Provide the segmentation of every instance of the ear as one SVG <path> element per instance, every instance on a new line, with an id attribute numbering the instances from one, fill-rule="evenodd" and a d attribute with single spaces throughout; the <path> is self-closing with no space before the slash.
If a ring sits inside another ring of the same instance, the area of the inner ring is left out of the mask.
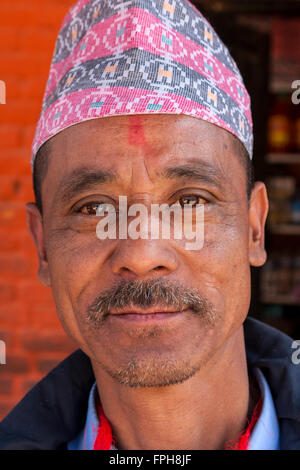
<path id="1" fill-rule="evenodd" d="M 41 214 L 35 203 L 27 203 L 25 207 L 26 207 L 26 211 L 27 227 L 30 234 L 35 244 L 38 256 L 39 263 L 38 276 L 39 281 L 46 287 L 50 287 L 51 284 L 50 279 L 49 269 L 44 241 L 44 231 L 42 215 Z"/>
<path id="2" fill-rule="evenodd" d="M 262 182 L 256 182 L 253 188 L 249 205 L 249 262 L 251 266 L 261 266 L 265 263 L 267 256 L 264 245 L 265 237 L 265 224 L 268 213 L 269 206 L 267 192 L 265 184 Z"/>

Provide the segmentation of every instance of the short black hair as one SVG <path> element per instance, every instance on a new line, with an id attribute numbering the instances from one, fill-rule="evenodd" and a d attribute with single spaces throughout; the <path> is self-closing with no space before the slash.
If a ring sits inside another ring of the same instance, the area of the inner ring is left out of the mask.
<path id="1" fill-rule="evenodd" d="M 248 152 L 242 142 L 235 136 L 233 136 L 233 148 L 234 152 L 238 157 L 240 164 L 244 167 L 246 175 L 246 190 L 247 194 L 248 206 L 250 201 L 251 195 L 255 180 L 255 172 L 253 162 L 249 157 Z"/>
<path id="2" fill-rule="evenodd" d="M 44 143 L 38 152 L 35 159 L 33 171 L 33 184 L 36 203 L 41 215 L 43 214 L 42 197 L 42 183 L 46 175 L 48 168 L 49 161 L 51 150 L 51 139 Z M 234 148 L 234 153 L 238 155 L 239 160 L 241 164 L 244 168 L 246 173 L 247 198 L 249 203 L 254 183 L 254 168 L 253 164 L 248 155 L 248 153 L 245 147 L 239 139 L 234 136 L 233 135 L 234 139 L 232 140 Z"/>
<path id="3" fill-rule="evenodd" d="M 47 173 L 49 163 L 50 155 L 50 145 L 51 145 L 50 141 L 45 142 L 38 151 L 35 158 L 33 170 L 33 186 L 35 198 L 36 205 L 39 210 L 41 215 L 43 214 L 42 197 L 42 184 Z"/>

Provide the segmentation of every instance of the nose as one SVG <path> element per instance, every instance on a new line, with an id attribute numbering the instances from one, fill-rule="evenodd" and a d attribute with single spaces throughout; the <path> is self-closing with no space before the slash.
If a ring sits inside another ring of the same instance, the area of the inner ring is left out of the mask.
<path id="1" fill-rule="evenodd" d="M 111 257 L 111 266 L 113 273 L 127 279 L 144 278 L 152 277 L 158 274 L 160 276 L 169 274 L 175 271 L 177 267 L 177 259 L 176 254 L 172 248 L 164 241 L 160 241 L 139 239 L 135 240 L 128 239 L 120 241 L 117 247 Z"/>

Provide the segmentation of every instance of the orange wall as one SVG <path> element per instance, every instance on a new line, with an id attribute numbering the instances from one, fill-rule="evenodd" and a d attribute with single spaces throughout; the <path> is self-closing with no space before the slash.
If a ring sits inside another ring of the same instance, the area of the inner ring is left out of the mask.
<path id="1" fill-rule="evenodd" d="M 30 150 L 35 128 L 41 108 L 42 99 L 57 34 L 65 14 L 75 0 L 0 0 L 0 80 L 5 81 L 7 89 L 6 104 L 0 105 L 0 339 L 6 342 L 6 364 L 0 366 L 0 420 L 16 404 L 27 391 L 59 361 L 63 359 L 75 347 L 66 336 L 59 323 L 50 290 L 40 285 L 37 279 L 37 258 L 32 240 L 27 232 L 24 204 L 33 200 L 32 181 L 30 166 Z"/>

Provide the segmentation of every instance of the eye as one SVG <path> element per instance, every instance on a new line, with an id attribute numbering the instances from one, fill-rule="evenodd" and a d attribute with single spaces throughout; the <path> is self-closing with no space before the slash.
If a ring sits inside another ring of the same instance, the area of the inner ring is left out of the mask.
<path id="1" fill-rule="evenodd" d="M 100 203 L 92 202 L 86 204 L 82 206 L 77 210 L 75 211 L 86 215 L 95 216 L 99 216 L 104 215 L 110 211 L 111 209 L 111 204 L 105 203 Z"/>
<path id="2" fill-rule="evenodd" d="M 203 204 L 208 201 L 199 195 L 183 195 L 185 196 L 181 196 L 178 200 L 179 203 L 182 207 L 187 206 L 191 207 L 192 208 L 198 204 Z"/>

